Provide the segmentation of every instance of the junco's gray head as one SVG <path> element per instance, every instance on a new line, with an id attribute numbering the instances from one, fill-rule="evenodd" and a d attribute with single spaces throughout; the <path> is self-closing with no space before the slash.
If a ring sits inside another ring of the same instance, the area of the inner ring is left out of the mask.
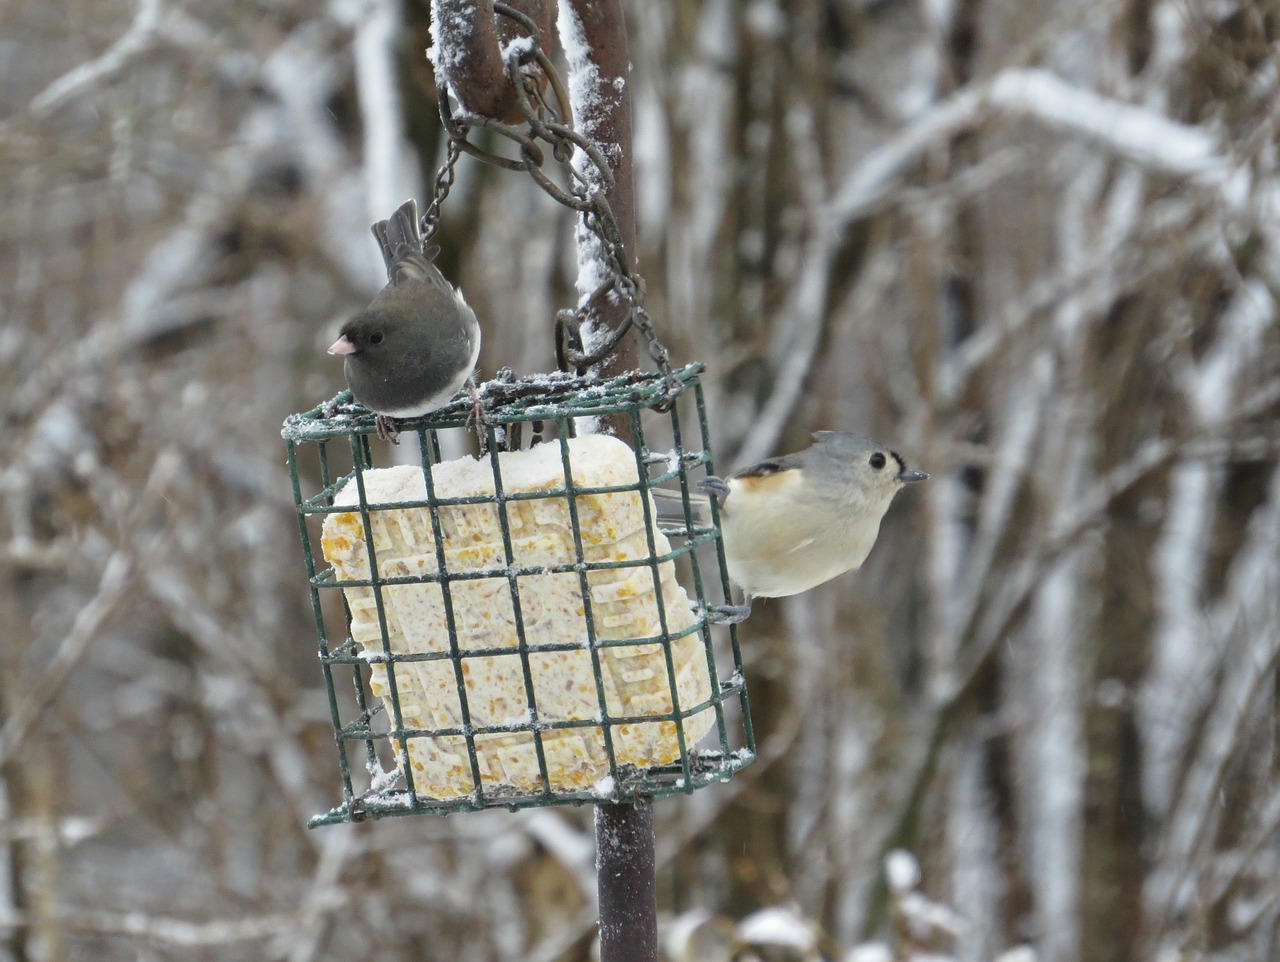
<path id="1" fill-rule="evenodd" d="M 474 314 L 461 295 L 432 263 L 436 249 L 424 250 L 415 202 L 409 199 L 388 219 L 371 228 L 381 247 L 389 280 L 367 308 L 346 322 L 328 353 L 343 356 L 345 377 L 356 401 L 379 415 L 379 433 L 384 431 L 385 419 L 422 416 L 448 403 L 473 373 L 480 349 L 481 333 Z"/>
<path id="2" fill-rule="evenodd" d="M 723 540 L 729 574 L 749 597 L 779 597 L 800 593 L 852 569 L 860 567 L 874 545 L 881 520 L 895 495 L 904 485 L 927 479 L 925 472 L 908 468 L 900 455 L 877 441 L 855 434 L 823 431 L 813 435 L 816 443 L 801 452 L 767 459 L 733 474 L 728 479 L 710 478 L 703 484 L 720 499 Z"/>

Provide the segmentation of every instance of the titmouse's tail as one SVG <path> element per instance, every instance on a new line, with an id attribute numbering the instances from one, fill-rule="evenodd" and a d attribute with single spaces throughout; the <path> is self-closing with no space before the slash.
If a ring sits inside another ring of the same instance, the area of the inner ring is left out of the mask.
<path id="1" fill-rule="evenodd" d="M 420 280 L 432 279 L 438 272 L 431 263 L 439 249 L 434 246 L 424 249 L 415 199 L 409 199 L 403 204 L 386 220 L 375 223 L 371 229 L 380 246 L 389 279 L 394 284 L 409 278 Z"/>
<path id="2" fill-rule="evenodd" d="M 670 525 L 682 525 L 686 522 L 684 502 L 681 491 L 677 489 L 653 488 L 649 490 L 653 497 L 657 512 L 657 518 L 660 523 Z M 691 492 L 688 497 L 689 510 L 694 525 L 703 526 L 710 524 L 711 518 L 710 506 L 708 497 L 702 493 Z"/>

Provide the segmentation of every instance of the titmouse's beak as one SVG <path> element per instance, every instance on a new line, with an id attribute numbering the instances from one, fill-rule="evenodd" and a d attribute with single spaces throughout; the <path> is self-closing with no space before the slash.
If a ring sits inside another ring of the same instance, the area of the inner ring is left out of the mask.
<path id="1" fill-rule="evenodd" d="M 926 480 L 930 477 L 927 473 L 914 469 L 908 469 L 900 472 L 897 478 L 901 483 L 907 484 Z"/>
<path id="2" fill-rule="evenodd" d="M 331 355 L 349 355 L 355 352 L 356 349 L 354 344 L 346 335 L 340 337 L 328 348 L 327 353 Z"/>

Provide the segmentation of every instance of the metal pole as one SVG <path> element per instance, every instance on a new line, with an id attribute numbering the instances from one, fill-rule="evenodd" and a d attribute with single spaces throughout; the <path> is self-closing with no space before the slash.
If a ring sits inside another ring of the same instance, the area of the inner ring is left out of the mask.
<path id="1" fill-rule="evenodd" d="M 656 909 L 656 875 L 652 805 L 646 799 L 630 803 L 604 804 L 596 807 L 597 862 L 602 962 L 657 962 Z M 621 0 L 565 0 L 581 24 L 585 46 L 594 69 L 595 92 L 575 105 L 575 126 L 610 158 L 614 184 L 607 196 L 624 249 L 634 258 L 635 236 L 631 96 L 627 32 Z M 500 72 L 492 21 L 492 0 L 471 0 L 467 11 L 468 0 L 450 0 L 465 16 L 446 18 L 440 44 L 466 51 L 467 67 L 451 79 L 456 91 L 465 104 L 477 112 L 503 114 L 510 106 L 506 100 L 485 99 Z M 637 367 L 635 336 L 626 339 L 594 368 L 604 378 Z M 590 318 L 604 328 L 616 328 L 628 314 L 627 304 L 604 296 L 587 306 Z M 538 22 L 545 41 L 549 26 L 549 5 L 543 0 L 507 0 Z M 616 419 L 608 426 L 617 436 L 630 441 L 630 425 L 626 419 Z M 588 242 L 579 231 L 579 244 Z"/>
<path id="2" fill-rule="evenodd" d="M 647 800 L 595 806 L 595 854 L 596 888 L 600 904 L 600 962 L 658 962 L 658 904 L 654 857 L 653 803 Z M 568 0 L 580 21 L 595 69 L 598 93 L 586 101 L 584 115 L 575 115 L 575 123 L 612 159 L 614 184 L 608 199 L 626 250 L 635 256 L 635 198 L 631 161 L 631 90 L 626 21 L 620 0 Z M 630 336 L 594 370 L 605 377 L 636 367 L 636 336 Z M 606 298 L 591 308 L 600 322 L 609 327 L 619 324 L 628 311 L 625 302 L 609 303 Z M 620 419 L 608 425 L 621 439 L 630 440 L 630 424 Z"/>
<path id="3" fill-rule="evenodd" d="M 596 830 L 601 962 L 657 962 L 655 837 L 653 827 L 651 802 L 642 800 L 634 803 L 604 804 L 596 806 L 595 826 Z"/>
<path id="4" fill-rule="evenodd" d="M 600 918 L 600 962 L 657 962 L 656 881 L 655 842 L 651 800 L 638 800 L 632 803 L 599 804 L 595 809 L 597 887 Z M 603 149 L 613 162 L 614 186 L 608 197 L 625 249 L 634 257 L 636 240 L 632 156 L 632 129 L 628 42 L 621 0 L 568 0 L 580 20 L 590 57 L 596 69 L 597 92 L 587 100 L 588 114 L 574 117 L 581 131 Z M 636 337 L 625 338 L 618 350 L 595 368 L 602 377 L 636 368 Z M 593 314 L 606 328 L 619 324 L 627 313 L 627 304 L 604 299 L 590 306 Z M 629 440 L 630 424 L 618 418 L 609 425 L 615 434 Z"/>

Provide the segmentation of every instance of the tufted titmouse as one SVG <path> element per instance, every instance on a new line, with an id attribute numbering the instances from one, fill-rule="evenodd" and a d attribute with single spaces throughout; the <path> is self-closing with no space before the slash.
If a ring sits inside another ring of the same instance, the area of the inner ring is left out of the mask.
<path id="1" fill-rule="evenodd" d="M 344 357 L 344 372 L 355 401 L 377 413 L 378 434 L 384 438 L 395 433 L 391 419 L 422 416 L 444 405 L 458 393 L 475 369 L 481 343 L 481 332 L 474 314 L 458 290 L 451 286 L 432 262 L 436 249 L 424 250 L 415 201 L 409 199 L 388 219 L 371 228 L 381 248 L 389 280 L 366 309 L 347 321 L 328 353 Z"/>
<path id="2" fill-rule="evenodd" d="M 880 523 L 893 498 L 904 485 L 928 479 L 926 472 L 907 468 L 900 455 L 872 439 L 849 433 L 824 431 L 813 434 L 816 443 L 799 453 L 767 459 L 723 479 L 709 476 L 701 485 L 719 500 L 724 549 L 730 578 L 745 591 L 748 611 L 752 598 L 788 596 L 802 592 L 862 565 L 875 542 Z"/>

